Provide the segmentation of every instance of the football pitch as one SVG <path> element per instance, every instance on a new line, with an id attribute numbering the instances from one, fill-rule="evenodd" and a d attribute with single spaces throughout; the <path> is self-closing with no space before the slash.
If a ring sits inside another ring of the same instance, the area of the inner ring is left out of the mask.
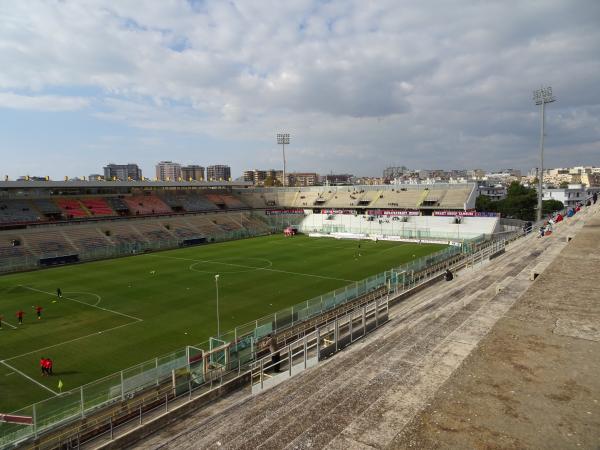
<path id="1" fill-rule="evenodd" d="M 359 249 L 358 242 L 300 236 L 289 238 L 277 235 L 174 250 L 10 275 L 0 276 L 0 315 L 4 316 L 0 336 L 0 413 L 9 412 L 58 394 L 57 380 L 62 380 L 64 392 L 133 365 L 205 340 L 216 334 L 217 323 L 215 274 L 219 274 L 219 298 L 220 328 L 222 333 L 235 327 L 420 257 L 443 249 L 445 245 L 362 241 Z M 39 365 L 40 357 L 50 357 L 54 362 L 54 376 L 42 376 Z M 16 316 L 18 309 L 25 312 L 24 323 L 19 325 Z M 41 320 L 37 320 L 35 309 L 38 305 L 43 308 Z M 63 298 L 57 298 L 56 288 L 62 289 Z"/>

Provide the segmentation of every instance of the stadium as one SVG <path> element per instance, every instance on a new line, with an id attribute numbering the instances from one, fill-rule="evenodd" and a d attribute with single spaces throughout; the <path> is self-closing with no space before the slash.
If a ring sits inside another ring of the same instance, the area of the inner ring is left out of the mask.
<path id="1" fill-rule="evenodd" d="M 316 331 L 324 334 L 311 346 L 304 341 L 304 366 L 312 349 L 322 356 L 342 346 L 343 339 L 332 338 L 325 329 L 350 313 L 349 327 L 362 320 L 363 334 L 385 322 L 390 294 L 398 294 L 438 279 L 448 267 L 501 252 L 505 241 L 520 233 L 522 224 L 474 211 L 475 185 L 353 186 L 325 186 L 305 188 L 257 188 L 234 182 L 83 182 L 6 181 L 0 184 L 0 259 L 4 349 L 1 365 L 3 387 L 15 394 L 1 399 L 1 411 L 9 413 L 0 427 L 2 446 L 35 441 L 53 447 L 57 438 L 69 440 L 74 426 L 81 432 L 79 421 L 97 416 L 123 422 L 132 403 L 138 405 L 141 413 L 159 400 L 177 398 L 184 392 L 212 392 L 214 385 L 250 377 L 254 380 L 255 363 L 275 349 L 279 351 Z M 54 363 L 52 376 L 40 376 L 40 358 L 51 358 Z M 15 310 L 24 312 L 23 324 L 16 323 Z M 90 424 L 89 438 L 96 433 Z M 357 331 L 350 330 L 350 343 Z"/>

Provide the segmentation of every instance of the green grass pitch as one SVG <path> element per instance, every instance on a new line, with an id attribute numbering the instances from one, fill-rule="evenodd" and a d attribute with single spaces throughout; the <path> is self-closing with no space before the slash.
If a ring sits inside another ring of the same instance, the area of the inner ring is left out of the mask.
<path id="1" fill-rule="evenodd" d="M 216 333 L 215 274 L 219 274 L 219 301 L 222 332 L 303 301 L 441 249 L 444 245 L 422 245 L 402 243 L 362 241 L 360 250 L 356 241 L 310 238 L 303 236 L 288 238 L 277 235 L 175 250 L 4 276 L 0 277 L 0 314 L 4 316 L 0 339 L 0 413 L 9 412 L 52 396 L 60 379 L 68 390 L 141 362 L 205 340 Z M 55 376 L 42 378 L 38 360 L 43 356 L 53 358 Z M 26 313 L 23 325 L 19 326 L 15 314 L 20 308 Z M 34 308 L 37 304 L 44 308 L 41 320 L 37 320 Z M 55 293 L 59 286 L 65 298 L 57 299 Z"/>

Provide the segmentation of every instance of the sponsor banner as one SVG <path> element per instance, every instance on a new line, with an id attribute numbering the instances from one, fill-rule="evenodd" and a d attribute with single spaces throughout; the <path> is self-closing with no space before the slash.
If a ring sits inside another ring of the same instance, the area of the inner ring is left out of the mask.
<path id="1" fill-rule="evenodd" d="M 421 212 L 410 210 L 369 210 L 368 213 L 369 215 L 378 216 L 419 216 Z"/>
<path id="2" fill-rule="evenodd" d="M 274 209 L 272 210 L 265 210 L 265 214 L 268 215 L 284 215 L 299 214 L 304 215 L 304 210 L 302 209 Z"/>
<path id="3" fill-rule="evenodd" d="M 450 216 L 454 217 L 458 216 L 463 217 L 500 217 L 500 213 L 490 212 L 464 211 L 433 211 L 433 216 Z"/>
<path id="4" fill-rule="evenodd" d="M 321 209 L 321 214 L 332 215 L 347 215 L 352 214 L 350 215 L 355 215 L 357 214 L 356 210 L 346 209 Z"/>

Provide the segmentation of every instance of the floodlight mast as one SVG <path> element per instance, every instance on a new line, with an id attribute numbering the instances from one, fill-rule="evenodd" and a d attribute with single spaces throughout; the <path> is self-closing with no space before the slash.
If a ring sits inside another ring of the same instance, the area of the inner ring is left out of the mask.
<path id="1" fill-rule="evenodd" d="M 220 324 L 219 303 L 219 283 L 218 285 L 219 278 L 219 274 L 215 274 L 216 295 L 216 305 L 217 325 L 217 339 L 220 339 Z"/>
<path id="2" fill-rule="evenodd" d="M 542 217 L 543 191 L 543 187 L 544 165 L 543 161 L 544 157 L 544 144 L 545 122 L 545 104 L 554 102 L 557 99 L 553 96 L 552 87 L 548 86 L 549 87 L 543 87 L 533 92 L 533 97 L 535 104 L 540 106 L 541 121 L 540 138 L 540 169 L 538 175 L 538 194 L 537 221 L 541 221 Z"/>
<path id="3" fill-rule="evenodd" d="M 289 133 L 278 133 L 277 136 L 277 144 L 282 145 L 283 161 L 283 186 L 285 187 L 287 183 L 286 182 L 286 167 L 285 146 L 286 144 L 290 145 L 290 137 Z"/>

